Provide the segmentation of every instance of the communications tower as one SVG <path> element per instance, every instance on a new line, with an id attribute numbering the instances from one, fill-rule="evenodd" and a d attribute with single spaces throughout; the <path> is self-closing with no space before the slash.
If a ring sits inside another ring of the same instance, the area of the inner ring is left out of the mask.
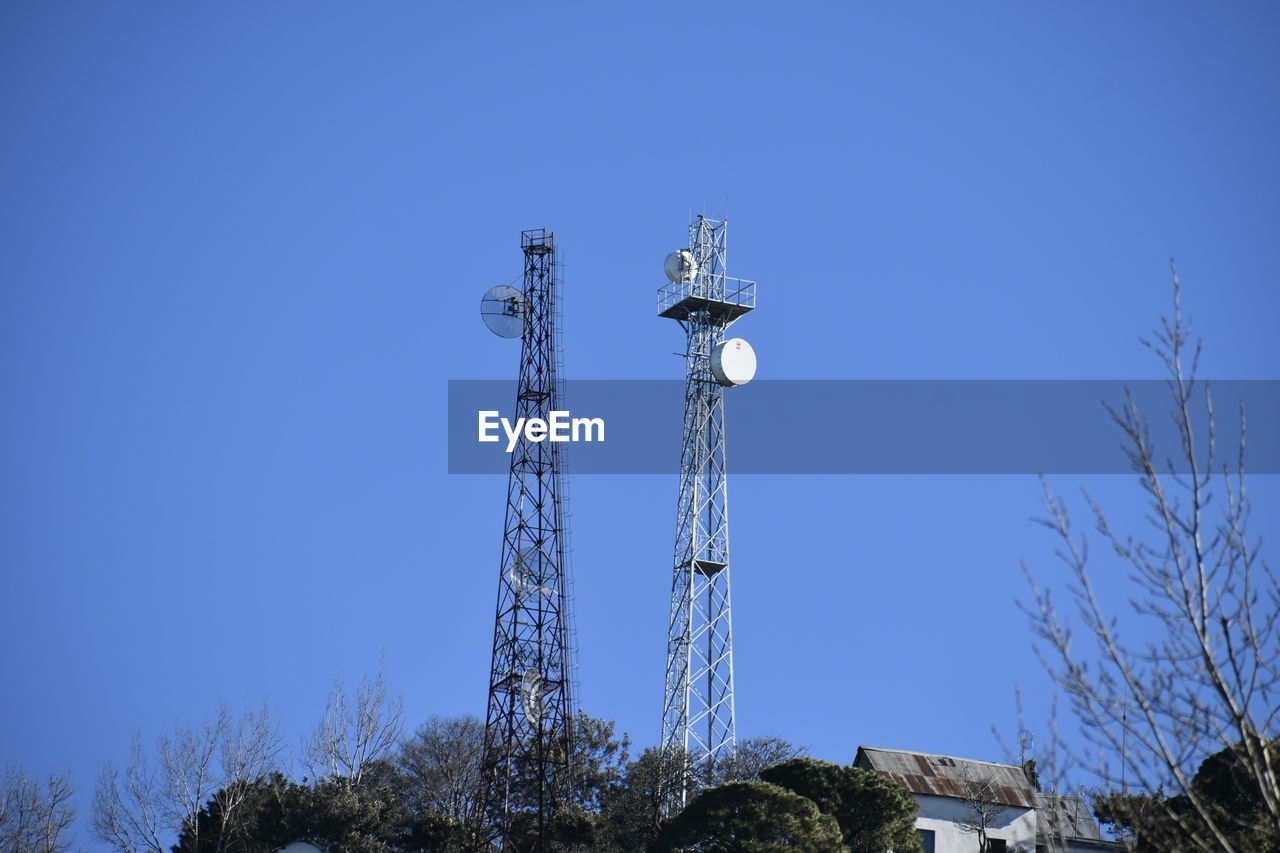
<path id="1" fill-rule="evenodd" d="M 708 765 L 731 756 L 735 748 L 734 692 L 725 434 L 724 388 L 747 383 L 755 374 L 756 360 L 752 347 L 740 338 L 725 338 L 727 328 L 755 307 L 756 283 L 726 276 L 727 223 L 698 216 L 689 228 L 689 247 L 669 254 L 664 268 L 670 283 L 658 291 L 658 316 L 677 320 L 686 335 L 685 399 L 661 745 L 665 749 L 682 748 L 693 765 Z M 683 786 L 679 798 L 682 805 L 688 786 Z"/>
<path id="2" fill-rule="evenodd" d="M 507 851 L 543 851 L 550 822 L 568 794 L 572 744 L 573 679 L 566 519 L 561 472 L 560 443 L 521 438 L 511 452 L 482 764 L 484 816 L 489 834 L 485 844 Z M 482 320 L 498 336 L 522 339 L 515 417 L 549 419 L 560 398 L 557 293 L 561 280 L 553 233 L 538 229 L 521 232 L 524 269 L 522 290 L 506 285 L 492 288 L 482 300 Z"/>

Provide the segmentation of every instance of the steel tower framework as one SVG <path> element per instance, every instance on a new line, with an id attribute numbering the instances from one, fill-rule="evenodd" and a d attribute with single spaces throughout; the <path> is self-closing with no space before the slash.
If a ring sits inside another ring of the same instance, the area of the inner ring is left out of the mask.
<path id="1" fill-rule="evenodd" d="M 572 747 L 573 669 L 570 586 L 567 563 L 567 535 L 559 443 L 521 438 L 511 452 L 483 757 L 484 812 L 490 835 L 486 843 L 504 850 L 542 851 L 548 825 L 568 792 Z M 557 293 L 561 281 L 553 234 L 541 229 L 522 232 L 521 246 L 524 254 L 523 302 L 518 308 L 524 315 L 515 417 L 548 419 L 560 398 Z"/>
<path id="2" fill-rule="evenodd" d="M 731 756 L 735 747 L 734 690 L 729 564 L 730 560 L 726 465 L 724 387 L 717 382 L 711 368 L 712 351 L 731 324 L 755 307 L 755 282 L 726 277 L 727 223 L 699 217 L 690 225 L 689 248 L 691 260 L 682 279 L 659 290 L 659 315 L 678 321 L 686 334 L 686 382 L 673 576 L 665 683 L 662 747 L 683 749 L 693 765 L 712 763 Z"/>

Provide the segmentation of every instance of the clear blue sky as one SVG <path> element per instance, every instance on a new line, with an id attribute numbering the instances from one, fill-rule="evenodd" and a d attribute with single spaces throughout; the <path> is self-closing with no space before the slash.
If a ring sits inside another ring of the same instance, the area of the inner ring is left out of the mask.
<path id="1" fill-rule="evenodd" d="M 149 740 L 176 719 L 194 723 L 219 703 L 272 702 L 292 739 L 317 720 L 333 678 L 370 673 L 385 647 L 390 685 L 404 693 L 409 718 L 483 712 L 500 541 L 503 479 L 446 475 L 446 380 L 511 377 L 518 349 L 486 332 L 476 315 L 480 294 L 520 273 L 519 230 L 554 228 L 566 259 L 565 360 L 570 378 L 678 378 L 679 329 L 653 313 L 665 253 L 684 244 L 690 211 L 731 219 L 730 273 L 760 280 L 760 308 L 737 327 L 757 348 L 761 378 L 1158 378 L 1158 364 L 1137 343 L 1167 306 L 1169 256 L 1177 256 L 1212 377 L 1277 379 L 1280 307 L 1280 8 L 1271 3 L 1128 2 L 532 4 L 13 2 L 0 11 L 0 401 L 0 685 L 0 755 L 37 773 L 71 769 L 86 816 L 98 761 L 124 758 L 134 729 Z M 831 760 L 851 761 L 858 743 L 1000 759 L 989 725 L 1012 731 L 1015 683 L 1042 720 L 1046 689 L 1014 600 L 1023 594 L 1019 558 L 1050 574 L 1052 541 L 1030 522 L 1040 489 L 1034 477 L 753 477 L 731 483 L 739 735 L 780 734 Z M 573 514 L 583 705 L 650 744 L 659 726 L 676 480 L 675 476 L 578 477 Z M 1128 477 L 1058 479 L 1064 491 L 1088 482 L 1126 518 L 1135 511 Z M 1257 531 L 1277 530 L 1280 477 L 1255 478 Z"/>

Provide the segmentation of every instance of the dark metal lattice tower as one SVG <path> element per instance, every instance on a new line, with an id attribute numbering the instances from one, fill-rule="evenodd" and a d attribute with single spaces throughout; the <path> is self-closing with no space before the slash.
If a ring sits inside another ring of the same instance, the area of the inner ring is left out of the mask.
<path id="1" fill-rule="evenodd" d="M 717 376 L 719 348 L 725 341 L 725 329 L 755 306 L 755 282 L 726 277 L 727 224 L 700 216 L 690 226 L 689 249 L 668 257 L 667 272 L 673 283 L 659 290 L 659 315 L 679 322 L 686 335 L 686 384 L 674 564 L 665 683 L 662 747 L 683 749 L 694 766 L 730 757 L 735 747 L 734 694 L 726 468 L 724 388 L 736 383 Z"/>
<path id="2" fill-rule="evenodd" d="M 504 850 L 541 851 L 548 826 L 568 792 L 572 748 L 573 668 L 566 524 L 559 443 L 521 438 L 511 452 L 483 757 L 484 813 L 490 835 L 487 843 Z M 481 310 L 497 304 L 511 335 L 520 334 L 522 344 L 515 417 L 548 419 L 560 398 L 557 295 L 561 275 L 552 233 L 539 229 L 521 232 L 524 263 L 523 290 L 494 288 Z M 507 335 L 484 317 L 499 335 Z"/>

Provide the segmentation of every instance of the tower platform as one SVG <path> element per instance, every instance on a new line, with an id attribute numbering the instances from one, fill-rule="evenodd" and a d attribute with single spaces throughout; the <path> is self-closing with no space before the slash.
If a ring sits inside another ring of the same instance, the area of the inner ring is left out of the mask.
<path id="1" fill-rule="evenodd" d="M 707 285 L 697 281 L 670 284 L 658 290 L 658 316 L 683 321 L 696 313 L 706 322 L 722 326 L 726 326 L 754 308 L 756 299 L 756 282 L 724 277 L 715 285 Z"/>

